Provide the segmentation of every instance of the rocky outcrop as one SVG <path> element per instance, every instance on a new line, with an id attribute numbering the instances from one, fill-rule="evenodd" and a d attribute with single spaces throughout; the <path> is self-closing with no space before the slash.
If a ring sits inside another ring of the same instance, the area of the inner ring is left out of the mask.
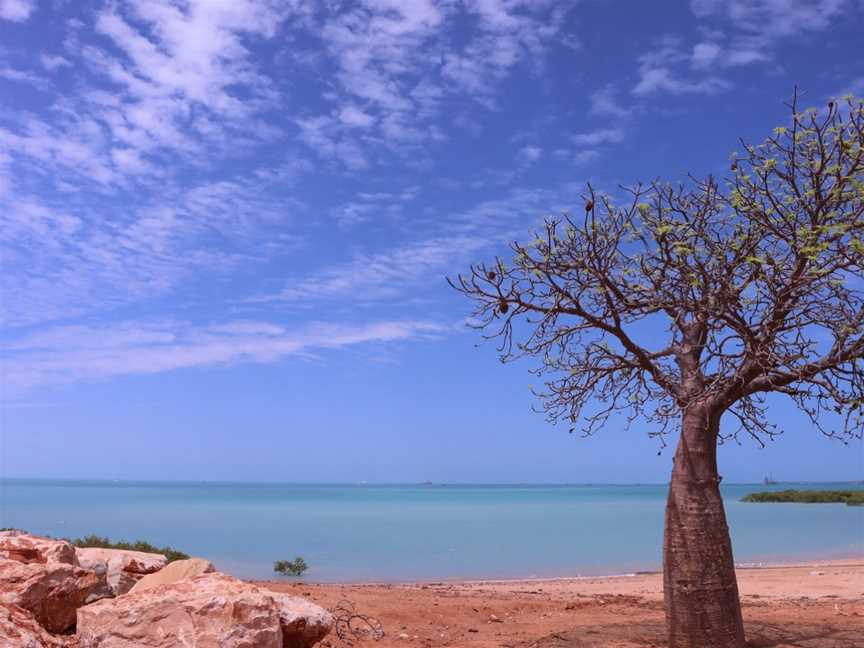
<path id="1" fill-rule="evenodd" d="M 150 574 L 160 570 L 168 564 L 168 559 L 161 554 L 119 549 L 83 548 L 75 549 L 79 565 L 90 570 L 101 563 L 107 564 L 110 571 L 123 571 L 143 575 Z"/>
<path id="2" fill-rule="evenodd" d="M 180 648 L 198 647 L 241 648 L 306 648 L 320 641 L 332 628 L 332 614 L 305 599 L 268 591 L 215 571 L 209 560 L 191 559 L 168 563 L 165 556 L 125 550 L 75 548 L 67 542 L 34 536 L 18 531 L 0 532 L 0 648 Z M 58 636 L 77 624 L 77 635 Z"/>
<path id="3" fill-rule="evenodd" d="M 157 572 L 168 564 L 167 558 L 161 554 L 150 553 L 127 550 L 95 548 L 76 548 L 76 554 L 79 565 L 84 568 L 94 571 L 102 578 L 102 585 L 91 596 L 87 603 L 110 596 L 116 596 L 127 593 L 144 575 Z"/>
<path id="4" fill-rule="evenodd" d="M 189 579 L 208 573 L 214 572 L 215 568 L 209 561 L 199 558 L 192 558 L 184 560 L 179 560 L 170 563 L 157 572 L 143 577 L 128 591 L 132 593 L 137 593 L 163 585 L 170 584 Z"/>
<path id="5" fill-rule="evenodd" d="M 61 637 L 49 635 L 31 613 L 18 606 L 0 603 L 0 646 L 11 648 L 71 648 L 77 645 L 76 639 L 72 637 Z"/>
<path id="6" fill-rule="evenodd" d="M 150 648 L 184 648 L 188 646 L 218 646 L 222 648 L 305 648 L 313 645 L 328 633 L 333 623 L 332 616 L 325 610 L 307 601 L 266 591 L 232 577 L 218 573 L 207 573 L 194 578 L 154 587 L 113 599 L 105 599 L 78 610 L 77 633 L 81 648 L 132 648 L 142 646 Z"/>
<path id="7" fill-rule="evenodd" d="M 4 559 L 0 559 L 0 602 L 19 606 L 32 613 L 36 620 L 48 631 L 58 633 L 67 631 L 76 623 L 76 609 L 82 606 L 90 594 L 99 585 L 99 579 L 95 573 L 71 564 L 59 563 L 27 563 Z"/>
<path id="8" fill-rule="evenodd" d="M 69 542 L 32 535 L 18 530 L 8 530 L 0 532 L 0 557 L 24 563 L 56 563 L 77 565 L 75 549 Z"/>
<path id="9" fill-rule="evenodd" d="M 84 603 L 85 605 L 94 602 L 103 598 L 115 597 L 117 594 L 114 589 L 107 579 L 107 563 L 101 563 L 88 567 L 88 570 L 94 572 L 98 579 L 98 584 L 90 593 Z M 129 587 L 136 582 L 133 580 Z"/>

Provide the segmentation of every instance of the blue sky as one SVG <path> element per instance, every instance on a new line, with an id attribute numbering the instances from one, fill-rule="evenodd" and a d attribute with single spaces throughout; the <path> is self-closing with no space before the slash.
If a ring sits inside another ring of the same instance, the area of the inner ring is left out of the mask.
<path id="1" fill-rule="evenodd" d="M 864 94 L 864 4 L 858 0 L 693 0 L 689 2 L 403 1 L 332 2 L 0 0 L 0 296 L 3 324 L 0 472 L 6 476 L 334 481 L 486 481 L 661 482 L 669 476 L 671 457 L 639 425 L 580 440 L 531 412 L 529 362 L 503 366 L 464 324 L 471 307 L 443 279 L 501 250 L 548 214 L 578 206 L 585 181 L 611 191 L 620 183 L 723 172 L 739 137 L 759 139 L 786 118 L 783 102 L 797 83 L 808 106 L 847 92 Z M 861 479 L 864 473 L 861 443 L 846 447 L 822 438 L 781 400 L 770 411 L 788 433 L 764 451 L 747 442 L 721 450 L 721 470 L 727 479 Z"/>

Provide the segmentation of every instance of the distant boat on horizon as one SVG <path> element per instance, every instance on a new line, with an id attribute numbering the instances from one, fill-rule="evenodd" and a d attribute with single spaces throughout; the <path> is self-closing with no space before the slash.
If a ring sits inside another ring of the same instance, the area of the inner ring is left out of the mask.
<path id="1" fill-rule="evenodd" d="M 767 485 L 773 485 L 779 483 L 774 479 L 773 475 L 769 475 L 764 478 L 764 484 Z"/>

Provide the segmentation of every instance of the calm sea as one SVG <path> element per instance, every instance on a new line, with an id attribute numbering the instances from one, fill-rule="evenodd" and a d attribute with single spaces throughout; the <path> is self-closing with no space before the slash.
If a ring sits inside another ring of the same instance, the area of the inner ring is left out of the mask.
<path id="1" fill-rule="evenodd" d="M 621 573 L 659 568 L 665 485 L 623 485 L 345 485 L 7 480 L 0 482 L 0 527 L 23 528 L 35 533 L 69 537 L 96 534 L 118 539 L 145 539 L 209 558 L 221 569 L 242 577 L 271 577 L 273 560 L 303 556 L 310 566 L 305 578 L 319 581 L 422 580 L 540 577 Z M 864 508 L 833 504 L 749 504 L 738 501 L 744 494 L 767 487 L 729 484 L 723 488 L 738 563 L 864 556 Z M 850 487 L 822 483 L 819 488 Z M 780 489 L 791 485 L 779 484 L 769 488 Z"/>

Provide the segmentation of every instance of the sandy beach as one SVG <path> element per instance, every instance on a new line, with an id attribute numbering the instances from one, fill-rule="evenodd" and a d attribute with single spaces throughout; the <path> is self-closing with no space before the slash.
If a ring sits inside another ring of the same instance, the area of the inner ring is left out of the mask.
<path id="1" fill-rule="evenodd" d="M 615 577 L 509 581 L 484 581 L 413 584 L 312 584 L 288 581 L 268 581 L 256 583 L 274 590 L 304 596 L 324 606 L 333 608 L 342 600 L 351 601 L 356 612 L 377 617 L 387 633 L 381 641 L 357 640 L 355 646 L 445 646 L 483 648 L 662 647 L 665 638 L 661 575 L 656 573 Z M 738 569 L 738 578 L 749 645 L 766 648 L 861 648 L 864 644 L 864 559 Z M 335 647 L 348 645 L 333 634 L 321 645 Z"/>

